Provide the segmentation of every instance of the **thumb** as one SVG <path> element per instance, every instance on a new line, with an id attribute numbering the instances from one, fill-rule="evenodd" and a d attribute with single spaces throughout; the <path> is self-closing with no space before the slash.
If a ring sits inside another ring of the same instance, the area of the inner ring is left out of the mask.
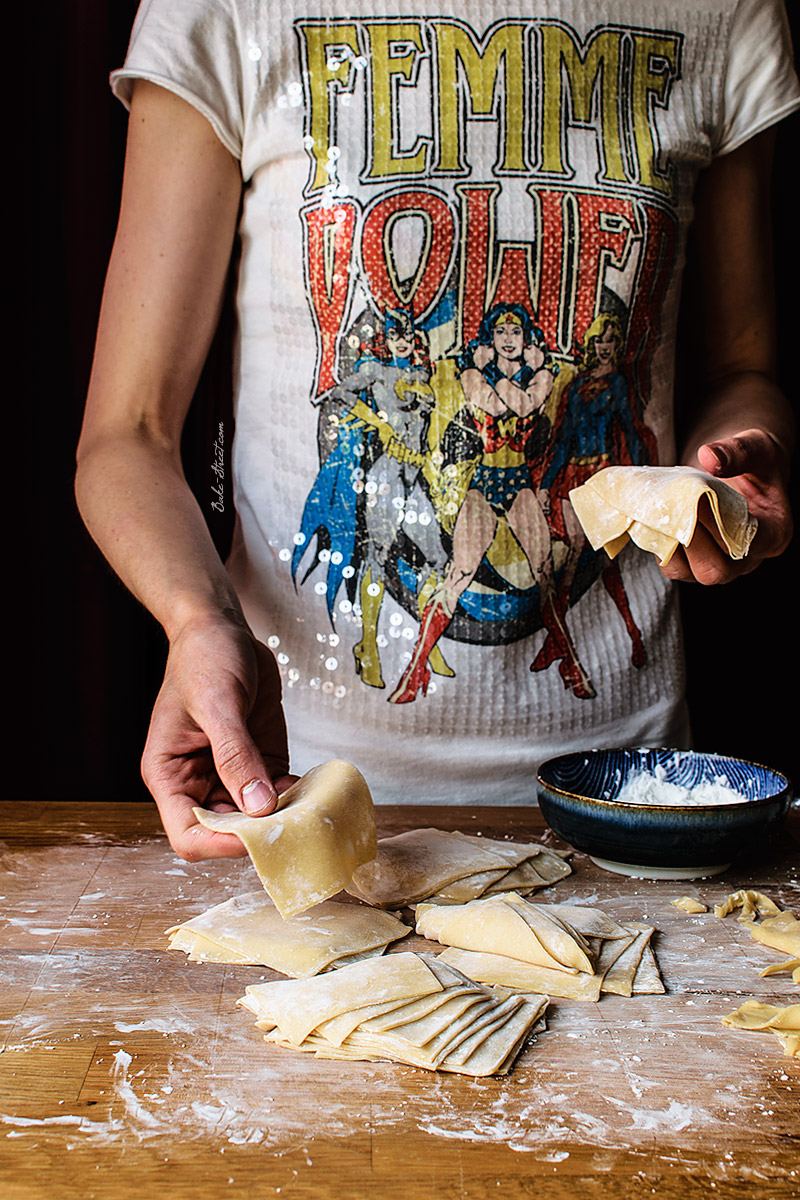
<path id="1" fill-rule="evenodd" d="M 234 803 L 244 812 L 251 816 L 264 815 L 271 812 L 277 807 L 278 795 L 260 752 L 250 736 L 245 724 L 231 721 L 222 723 L 207 731 L 218 776 Z"/>
<path id="2" fill-rule="evenodd" d="M 769 436 L 761 430 L 751 429 L 727 438 L 707 443 L 698 448 L 697 457 L 702 468 L 712 475 L 724 478 L 734 477 L 750 472 L 756 472 L 776 451 Z"/>

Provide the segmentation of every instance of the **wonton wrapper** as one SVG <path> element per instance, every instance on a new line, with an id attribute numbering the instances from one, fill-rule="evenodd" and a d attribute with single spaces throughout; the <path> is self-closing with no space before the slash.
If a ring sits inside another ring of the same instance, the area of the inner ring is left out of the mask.
<path id="1" fill-rule="evenodd" d="M 501 896 L 478 900 L 459 906 L 419 904 L 416 911 L 416 931 L 423 937 L 463 949 L 494 952 L 499 948 L 510 957 L 529 963 L 564 971 L 593 973 L 593 965 L 587 954 L 588 948 L 581 935 L 560 920 L 552 906 L 549 912 L 518 898 Z"/>
<path id="2" fill-rule="evenodd" d="M 544 996 L 498 994 L 431 956 L 408 953 L 390 955 L 312 979 L 250 986 L 239 1003 L 256 1014 L 258 1027 L 266 1031 L 266 1040 L 288 1048 L 309 1051 L 322 1058 L 374 1060 L 388 1059 L 428 1069 L 451 1071 L 477 1077 L 507 1071 L 531 1030 L 540 1022 L 549 1000 Z"/>
<path id="3" fill-rule="evenodd" d="M 521 991 L 545 993 L 554 996 L 591 1001 L 599 1001 L 602 982 L 602 975 L 577 972 L 573 973 L 528 963 L 497 953 L 466 950 L 455 947 L 449 947 L 439 956 L 440 960 L 475 979 L 488 985 L 500 985 Z"/>
<path id="4" fill-rule="evenodd" d="M 482 894 L 488 887 L 498 885 L 511 872 L 530 861 L 534 873 L 516 885 L 528 891 L 569 875 L 572 870 L 557 853 L 541 845 L 509 842 L 429 828 L 423 828 L 380 840 L 375 860 L 356 870 L 347 889 L 349 893 L 378 907 L 400 907 L 436 896 L 448 903 L 471 900 Z"/>
<path id="5" fill-rule="evenodd" d="M 723 543 L 732 560 L 746 557 L 757 528 L 757 520 L 749 514 L 745 498 L 722 480 L 691 467 L 613 466 L 600 470 L 582 485 L 570 492 L 569 498 L 587 537 L 595 550 L 605 548 L 610 558 L 614 558 L 630 539 L 642 549 L 656 555 L 664 566 L 670 561 L 679 544 L 687 546 L 694 535 L 701 498 L 707 498 Z"/>
<path id="6" fill-rule="evenodd" d="M 430 905 L 417 906 L 417 932 L 449 946 L 438 959 L 486 984 L 596 1002 L 604 991 L 629 996 L 635 993 L 661 993 L 664 989 L 649 942 L 654 929 L 637 923 L 622 925 L 600 910 L 573 905 L 537 905 L 513 895 L 475 901 L 456 909 Z"/>
<path id="7" fill-rule="evenodd" d="M 442 987 L 435 975 L 416 954 L 405 952 L 363 962 L 306 980 L 290 980 L 250 985 L 239 1003 L 256 1014 L 260 1020 L 268 1019 L 279 1029 L 281 1036 L 297 1044 L 301 1042 L 323 1022 L 335 1016 L 389 1001 L 406 1000 L 441 991 Z"/>
<path id="8" fill-rule="evenodd" d="M 281 796 L 279 811 L 264 817 L 254 818 L 240 812 L 217 813 L 199 808 L 193 810 L 199 822 L 211 830 L 235 834 L 245 845 L 263 885 L 283 917 L 289 917 L 306 910 L 337 893 L 347 884 L 355 870 L 375 857 L 377 842 L 373 802 L 364 778 L 351 763 L 334 760 L 311 769 Z"/>
<path id="9" fill-rule="evenodd" d="M 409 927 L 390 914 L 358 904 L 327 901 L 291 918 L 283 919 L 264 891 L 233 898 L 167 931 L 171 936 L 170 949 L 184 950 L 193 961 L 225 962 L 252 965 L 261 964 L 294 978 L 312 976 L 343 960 L 359 955 L 382 953 L 388 944 L 409 932 Z"/>

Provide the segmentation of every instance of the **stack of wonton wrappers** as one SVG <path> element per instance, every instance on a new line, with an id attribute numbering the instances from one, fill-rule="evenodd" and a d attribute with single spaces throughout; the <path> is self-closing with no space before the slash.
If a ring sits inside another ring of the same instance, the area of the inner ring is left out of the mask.
<path id="1" fill-rule="evenodd" d="M 440 941 L 448 947 L 439 958 L 475 979 L 488 984 L 582 1000 L 598 1001 L 603 993 L 623 995 L 663 993 L 664 989 L 650 942 L 655 929 L 638 923 L 621 924 L 600 909 L 575 905 L 541 905 L 511 893 L 450 907 L 422 903 L 416 907 L 416 932 L 429 939 Z"/>
<path id="2" fill-rule="evenodd" d="M 692 467 L 610 466 L 599 471 L 570 493 L 570 502 L 593 548 L 597 550 L 604 548 L 612 560 L 631 541 L 644 550 L 656 555 L 663 566 L 669 562 L 679 545 L 688 546 L 695 533 L 701 501 L 707 501 L 722 544 L 731 559 L 743 559 L 747 554 L 757 529 L 757 520 L 749 512 L 745 498 L 724 481 Z"/>
<path id="3" fill-rule="evenodd" d="M 290 918 L 283 918 L 265 893 L 259 892 L 235 897 L 167 931 L 170 936 L 170 949 L 184 950 L 191 961 L 198 961 L 267 966 L 293 978 L 306 978 L 383 952 L 390 943 L 406 935 L 410 927 L 392 914 L 362 905 L 326 901 Z"/>
<path id="4" fill-rule="evenodd" d="M 375 859 L 356 869 L 347 888 L 348 893 L 372 905 L 383 908 L 397 908 L 431 898 L 441 903 L 462 903 L 489 894 L 514 890 L 525 894 L 571 875 L 571 869 L 561 854 L 536 843 L 516 843 L 430 828 L 423 828 L 380 840 Z"/>
<path id="5" fill-rule="evenodd" d="M 423 1068 L 481 1076 L 508 1072 L 525 1041 L 543 1017 L 548 997 L 514 994 L 474 982 L 433 955 L 404 952 L 352 965 L 310 980 L 291 980 L 251 985 L 238 1003 L 255 1014 L 267 1040 L 292 1049 L 314 1052 L 318 1057 L 366 1060 L 391 1060 Z"/>

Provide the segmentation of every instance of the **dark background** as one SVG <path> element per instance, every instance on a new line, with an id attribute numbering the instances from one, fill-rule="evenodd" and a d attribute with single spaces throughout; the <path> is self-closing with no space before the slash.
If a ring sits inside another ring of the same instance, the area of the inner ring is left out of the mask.
<path id="1" fill-rule="evenodd" d="M 15 13 L 6 46 L 15 85 L 13 101 L 7 108 L 11 143 L 7 195 L 17 203 L 6 230 L 9 273 L 6 422 L 4 443 L 7 579 L 6 661 L 11 663 L 7 687 L 13 719 L 6 734 L 11 796 L 39 800 L 131 800 L 147 798 L 138 770 L 150 711 L 162 674 L 166 648 L 162 632 L 112 575 L 80 523 L 72 495 L 74 460 L 105 268 L 115 231 L 127 117 L 107 88 L 108 71 L 122 63 L 136 6 L 134 0 L 46 0 Z M 797 548 L 787 554 L 726 588 L 681 587 L 689 665 L 689 694 L 697 747 L 752 758 L 799 777 L 796 627 Z M 800 118 L 796 115 L 780 126 L 774 185 L 774 205 L 781 383 L 795 398 L 800 327 L 796 292 L 798 260 L 796 166 L 800 144 Z M 191 483 L 206 500 L 211 486 L 211 448 L 218 419 L 231 431 L 223 335 L 213 350 L 185 433 L 185 459 Z M 221 552 L 230 537 L 230 502 L 221 517 L 202 504 Z M 794 40 L 798 44 L 798 5 L 790 3 Z M 695 377 L 694 361 L 683 361 L 683 377 Z"/>

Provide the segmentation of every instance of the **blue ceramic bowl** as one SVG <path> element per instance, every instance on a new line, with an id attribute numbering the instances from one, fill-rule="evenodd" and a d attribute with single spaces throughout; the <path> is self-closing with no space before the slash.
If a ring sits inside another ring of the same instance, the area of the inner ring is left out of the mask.
<path id="1" fill-rule="evenodd" d="M 777 771 L 744 760 L 717 755 L 660 748 L 650 749 L 593 750 L 555 757 L 542 765 L 537 780 L 540 807 L 548 824 L 561 838 L 609 871 L 646 878 L 689 879 L 721 873 L 741 854 L 763 846 L 777 830 L 793 800 L 790 781 Z M 715 783 L 723 776 L 729 787 L 748 798 L 745 803 L 693 806 L 658 805 L 618 802 L 616 798 L 630 775 L 641 771 L 691 789 L 704 782 Z"/>

